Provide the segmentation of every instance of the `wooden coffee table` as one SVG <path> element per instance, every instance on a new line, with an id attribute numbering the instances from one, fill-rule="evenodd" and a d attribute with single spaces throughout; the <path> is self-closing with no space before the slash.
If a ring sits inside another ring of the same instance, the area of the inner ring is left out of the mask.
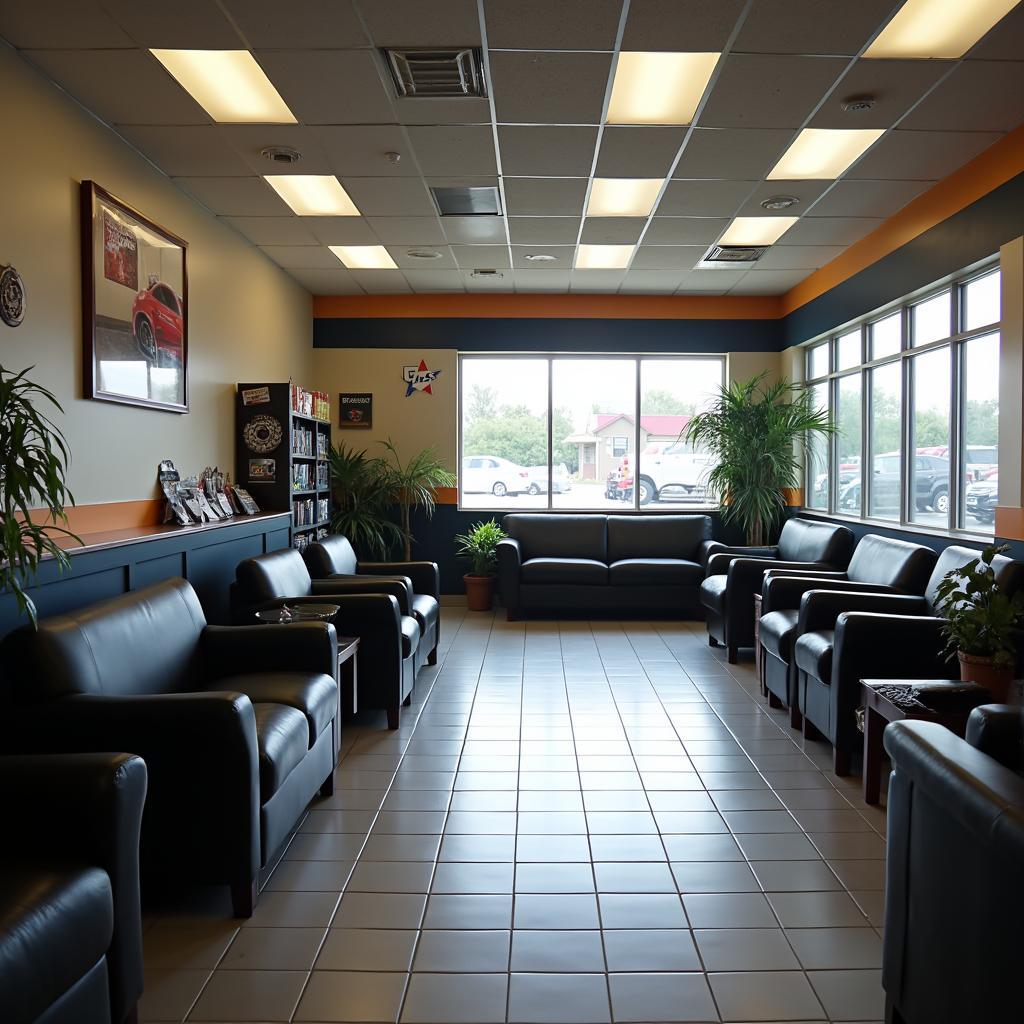
<path id="1" fill-rule="evenodd" d="M 359 637 L 338 637 L 338 656 L 339 696 L 341 707 L 355 714 L 358 710 L 357 652 L 359 645 Z"/>

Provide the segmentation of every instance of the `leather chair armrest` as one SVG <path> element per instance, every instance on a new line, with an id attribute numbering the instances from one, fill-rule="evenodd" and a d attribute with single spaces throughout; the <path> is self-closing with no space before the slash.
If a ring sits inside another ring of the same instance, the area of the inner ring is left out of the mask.
<path id="1" fill-rule="evenodd" d="M 414 591 L 412 582 L 408 577 L 390 576 L 361 577 L 345 576 L 334 576 L 323 580 L 311 581 L 311 593 L 322 600 L 338 595 L 387 594 L 396 598 L 402 615 L 411 615 L 411 604 Z"/>
<path id="2" fill-rule="evenodd" d="M 992 704 L 975 708 L 969 716 L 966 733 L 966 740 L 972 747 L 993 758 L 1009 769 L 1019 772 L 1024 761 L 1024 709 L 1014 706 Z"/>
<path id="3" fill-rule="evenodd" d="M 244 626 L 206 626 L 200 638 L 202 666 L 206 679 L 211 680 L 248 672 L 281 671 L 300 671 L 337 676 L 337 631 L 330 622 L 295 622 L 278 624 L 256 624 Z"/>
<path id="4" fill-rule="evenodd" d="M 144 761 L 133 754 L 84 753 L 80 754 L 12 756 L 0 759 L 0 797 L 8 827 L 3 853 L 41 860 L 81 861 L 105 870 L 110 880 L 114 907 L 114 934 L 107 958 L 113 1019 L 120 1021 L 132 1009 L 142 993 L 143 979 L 139 865 L 139 839 L 147 786 L 147 770 Z"/>
<path id="5" fill-rule="evenodd" d="M 499 595 L 502 605 L 509 610 L 513 610 L 519 607 L 519 593 L 520 571 L 522 563 L 522 555 L 519 541 L 513 538 L 503 538 L 497 545 L 497 560 Z"/>
<path id="6" fill-rule="evenodd" d="M 835 646 L 833 662 L 833 677 L 839 671 L 841 676 L 857 683 L 863 678 L 932 679 L 949 677 L 950 668 L 944 654 L 945 640 L 941 631 L 945 620 L 931 615 L 897 615 L 857 611 L 843 611 L 835 621 Z"/>
<path id="7" fill-rule="evenodd" d="M 261 606 L 267 609 L 280 607 L 284 604 L 292 606 L 329 603 L 338 605 L 340 610 L 332 621 L 338 636 L 363 636 L 364 631 L 386 631 L 397 640 L 401 634 L 401 610 L 397 599 L 391 595 L 375 591 L 370 593 L 311 595 L 276 599 Z M 292 623 L 284 625 L 291 630 L 296 624 Z"/>
<path id="8" fill-rule="evenodd" d="M 357 571 L 360 575 L 379 576 L 377 575 L 406 577 L 411 580 L 412 589 L 415 594 L 430 596 L 440 600 L 440 584 L 439 569 L 437 563 L 429 561 L 399 561 L 395 562 L 358 562 Z"/>
<path id="9" fill-rule="evenodd" d="M 727 547 L 723 542 L 712 540 L 704 540 L 699 546 L 697 552 L 697 561 L 707 569 L 709 559 L 716 553 L 727 551 Z"/>
<path id="10" fill-rule="evenodd" d="M 755 560 L 760 561 L 773 560 L 777 558 L 777 547 L 728 547 L 724 545 L 720 545 L 715 551 L 709 553 L 705 561 L 706 575 L 710 576 L 727 573 L 732 563 L 739 559 L 751 561 Z M 787 565 L 791 563 L 781 563 Z"/>
<path id="11" fill-rule="evenodd" d="M 844 612 L 876 612 L 891 616 L 909 615 L 920 616 L 928 614 L 928 605 L 922 597 L 910 595 L 887 593 L 865 593 L 853 591 L 822 589 L 807 592 L 801 597 L 798 633 L 834 629 L 838 616 Z"/>
<path id="12" fill-rule="evenodd" d="M 857 583 L 841 578 L 822 576 L 787 574 L 777 576 L 770 572 L 765 577 L 762 588 L 762 614 L 772 611 L 784 609 L 799 609 L 804 594 L 816 590 L 825 590 L 850 593 L 895 593 L 894 589 L 886 586 Z"/>

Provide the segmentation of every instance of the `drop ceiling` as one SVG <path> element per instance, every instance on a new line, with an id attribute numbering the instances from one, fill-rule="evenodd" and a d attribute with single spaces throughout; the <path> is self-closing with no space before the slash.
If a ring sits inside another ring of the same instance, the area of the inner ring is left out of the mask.
<path id="1" fill-rule="evenodd" d="M 0 36 L 210 210 L 315 294 L 459 292 L 574 292 L 739 295 L 780 294 L 859 240 L 896 211 L 1024 121 L 1024 4 L 1016 8 L 959 60 L 866 60 L 858 57 L 901 4 L 890 0 L 384 0 L 178 0 L 171 6 L 146 0 L 6 0 L 0 7 Z M 723 54 L 692 126 L 605 126 L 602 119 L 619 50 L 715 51 Z M 249 49 L 296 117 L 297 125 L 216 125 L 153 57 L 149 48 Z M 483 47 L 490 96 L 458 99 L 398 98 L 380 48 Z M 883 136 L 836 181 L 765 181 L 770 170 L 804 127 L 885 129 Z M 782 192 L 800 201 L 777 215 L 800 217 L 753 269 L 693 269 L 736 216 L 766 216 L 760 202 Z M 360 211 L 358 217 L 298 217 L 261 177 L 283 171 L 259 155 L 267 146 L 287 146 L 303 154 L 290 173 L 335 174 Z M 669 179 L 649 217 L 583 217 L 594 177 Z M 430 187 L 498 186 L 505 206 L 502 217 L 438 217 Z M 618 270 L 573 270 L 578 244 L 636 245 L 630 265 Z M 326 247 L 384 244 L 398 269 L 350 271 Z M 843 99 L 874 95 L 875 106 L 860 115 L 843 111 Z M 431 260 L 408 255 L 422 248 L 439 254 Z M 476 269 L 496 269 L 501 276 L 473 277 Z"/>

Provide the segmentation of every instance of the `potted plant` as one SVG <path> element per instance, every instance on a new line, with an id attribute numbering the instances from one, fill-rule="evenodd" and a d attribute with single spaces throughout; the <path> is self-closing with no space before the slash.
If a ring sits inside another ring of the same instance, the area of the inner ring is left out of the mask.
<path id="1" fill-rule="evenodd" d="M 696 449 L 710 455 L 714 464 L 704 480 L 709 491 L 719 496 L 724 522 L 736 521 L 744 528 L 748 545 L 763 545 L 786 508 L 785 490 L 798 487 L 801 475 L 800 443 L 813 434 L 831 435 L 834 431 L 827 411 L 814 408 L 813 392 L 803 385 L 783 380 L 767 385 L 764 373 L 743 382 L 732 382 L 719 388 L 718 396 L 709 410 L 692 416 L 682 435 Z"/>
<path id="2" fill-rule="evenodd" d="M 77 536 L 60 523 L 67 524 L 65 507 L 75 503 L 65 481 L 69 460 L 66 440 L 61 431 L 39 407 L 48 404 L 64 412 L 52 393 L 25 377 L 30 369 L 14 374 L 0 366 L 0 591 L 12 592 L 20 611 L 28 616 L 34 627 L 37 622 L 36 607 L 27 591 L 36 578 L 40 561 L 45 557 L 52 557 L 62 572 L 70 565 L 69 556 L 55 538 L 61 536 L 81 542 Z"/>
<path id="3" fill-rule="evenodd" d="M 946 653 L 950 660 L 956 654 L 960 664 L 961 680 L 974 682 L 987 688 L 996 702 L 1005 701 L 1014 675 L 1020 629 L 1024 613 L 1024 595 L 1020 592 L 1010 595 L 1000 588 L 992 566 L 993 557 L 1007 550 L 1007 546 L 990 545 L 984 549 L 980 557 L 947 574 L 937 587 L 937 607 L 945 619 L 941 630 L 947 641 Z"/>
<path id="4" fill-rule="evenodd" d="M 466 588 L 468 609 L 472 611 L 491 611 L 497 564 L 497 544 L 507 536 L 493 518 L 489 522 L 477 522 L 467 533 L 456 535 L 455 539 L 458 544 L 456 551 L 458 557 L 470 559 L 472 570 L 463 577 Z"/>
<path id="5" fill-rule="evenodd" d="M 330 450 L 330 468 L 335 512 L 331 521 L 331 531 L 346 536 L 358 552 L 383 560 L 388 558 L 394 546 L 403 540 L 402 530 L 392 517 L 393 497 L 389 466 L 385 460 L 342 444 Z"/>
<path id="6" fill-rule="evenodd" d="M 389 438 L 382 443 L 391 459 L 383 460 L 388 469 L 388 482 L 393 502 L 399 506 L 401 519 L 400 525 L 403 541 L 405 562 L 412 559 L 411 549 L 413 538 L 411 527 L 411 511 L 416 508 L 422 508 L 427 518 L 431 518 L 436 506 L 436 490 L 441 487 L 455 487 L 456 478 L 435 455 L 433 449 L 426 449 L 414 455 L 403 465 L 393 442 Z"/>

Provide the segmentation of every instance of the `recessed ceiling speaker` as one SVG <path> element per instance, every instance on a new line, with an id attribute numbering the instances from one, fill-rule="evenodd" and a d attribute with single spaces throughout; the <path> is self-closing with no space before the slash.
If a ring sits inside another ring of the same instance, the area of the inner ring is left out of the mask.
<path id="1" fill-rule="evenodd" d="M 853 113 L 861 113 L 869 111 L 876 105 L 876 97 L 869 95 L 851 96 L 841 102 L 841 108 L 844 112 Z"/>
<path id="2" fill-rule="evenodd" d="M 419 248 L 415 248 L 407 251 L 406 255 L 411 258 L 427 260 L 442 259 L 442 254 L 438 251 L 429 249 Z"/>
<path id="3" fill-rule="evenodd" d="M 260 151 L 260 155 L 264 158 L 272 162 L 283 164 L 294 164 L 300 161 L 302 157 L 300 152 L 292 148 L 280 146 L 272 146 L 264 148 Z"/>
<path id="4" fill-rule="evenodd" d="M 760 203 L 761 207 L 766 210 L 776 211 L 788 209 L 800 202 L 799 198 L 792 196 L 780 195 L 767 198 Z"/>

